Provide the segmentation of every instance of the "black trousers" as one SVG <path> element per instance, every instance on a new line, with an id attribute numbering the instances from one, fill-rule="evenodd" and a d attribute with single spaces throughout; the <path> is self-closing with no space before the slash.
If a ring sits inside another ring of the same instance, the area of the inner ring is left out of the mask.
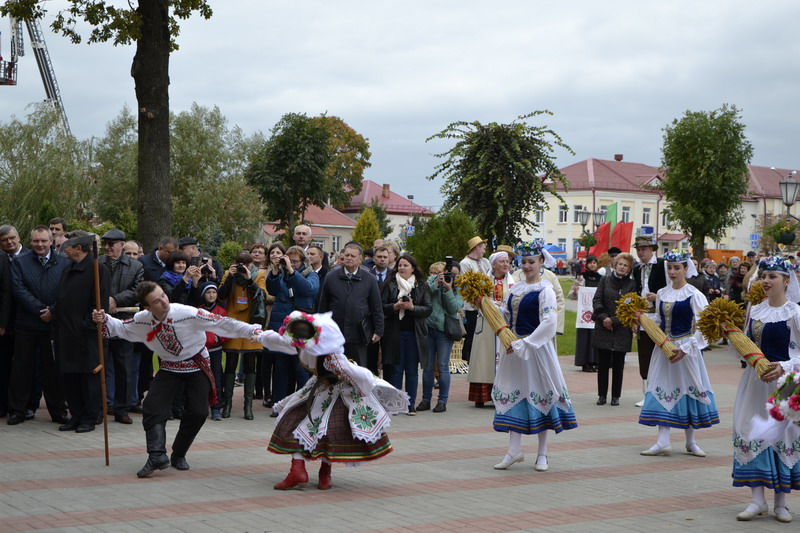
<path id="1" fill-rule="evenodd" d="M 34 377 L 37 360 L 41 361 L 42 375 L 42 385 L 47 409 L 52 419 L 56 420 L 65 417 L 67 413 L 61 381 L 57 369 L 49 332 L 17 329 L 15 336 L 15 342 L 9 396 L 9 412 L 20 416 L 24 416 L 31 394 L 31 390 L 34 385 Z"/>
<path id="2" fill-rule="evenodd" d="M 90 425 L 94 426 L 104 404 L 102 399 L 100 374 L 92 373 L 62 373 L 62 379 L 72 421 L 76 421 L 80 424 Z"/>
<path id="3" fill-rule="evenodd" d="M 0 337 L 0 416 L 4 416 L 9 410 L 9 386 L 12 369 L 15 336 L 11 333 L 7 333 Z"/>
<path id="4" fill-rule="evenodd" d="M 113 397 L 105 400 L 113 404 L 113 410 L 115 415 L 124 415 L 128 414 L 130 407 L 129 381 L 128 378 L 133 351 L 133 343 L 126 340 L 118 339 L 112 339 L 109 342 L 107 351 L 105 357 L 107 367 L 106 372 L 107 383 L 113 379 L 114 392 Z M 110 358 L 113 363 L 108 365 Z"/>
<path id="5" fill-rule="evenodd" d="M 599 397 L 606 397 L 608 392 L 608 374 L 610 368 L 612 375 L 612 398 L 619 398 L 621 395 L 625 357 L 626 353 L 616 351 L 597 349 L 598 361 L 598 372 L 597 376 Z"/>
<path id="6" fill-rule="evenodd" d="M 468 362 L 470 360 L 470 356 L 473 339 L 473 337 L 477 324 L 478 311 L 476 310 L 471 311 L 467 310 L 465 314 L 466 321 L 465 326 L 466 334 L 464 338 L 464 343 L 462 349 L 462 359 Z"/>
<path id="7" fill-rule="evenodd" d="M 648 372 L 655 344 L 644 331 L 640 331 L 638 339 L 638 348 L 639 370 L 640 376 L 645 381 L 648 377 Z"/>
<path id="8" fill-rule="evenodd" d="M 367 362 L 366 367 L 375 375 L 379 375 L 378 368 L 379 359 L 381 347 L 381 341 L 376 343 L 372 343 L 367 346 Z"/>
<path id="9" fill-rule="evenodd" d="M 171 372 L 160 370 L 153 379 L 148 393 L 143 402 L 143 427 L 145 431 L 157 425 L 165 425 L 169 417 L 173 399 L 176 392 L 182 385 L 185 392 L 185 399 L 183 415 L 172 448 L 173 455 L 180 457 L 185 456 L 197 434 L 204 424 L 209 413 L 208 396 L 210 388 L 210 382 L 202 371 L 183 373 Z"/>
<path id="10" fill-rule="evenodd" d="M 359 342 L 345 342 L 344 347 L 344 352 L 347 357 L 355 361 L 360 366 L 366 368 L 368 367 L 367 360 L 367 346 Z"/>

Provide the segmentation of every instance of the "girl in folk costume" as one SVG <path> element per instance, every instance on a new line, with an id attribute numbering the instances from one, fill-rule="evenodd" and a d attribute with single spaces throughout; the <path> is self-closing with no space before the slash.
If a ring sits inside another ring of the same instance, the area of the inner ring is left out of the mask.
<path id="1" fill-rule="evenodd" d="M 408 395 L 375 376 L 368 370 L 349 361 L 343 352 L 345 340 L 330 313 L 311 315 L 295 310 L 287 316 L 279 332 L 266 331 L 256 338 L 268 349 L 298 355 L 302 364 L 315 373 L 301 389 L 277 403 L 274 408 L 279 414 L 268 449 L 272 453 L 292 455 L 290 474 L 275 486 L 275 490 L 286 490 L 296 486 L 304 487 L 309 480 L 304 461 L 321 459 L 318 488 L 324 490 L 332 488 L 331 463 L 340 462 L 352 465 L 381 458 L 393 450 L 386 433 L 393 414 L 408 412 Z"/>
<path id="2" fill-rule="evenodd" d="M 768 398 L 775 388 L 773 381 L 786 372 L 800 371 L 800 308 L 794 302 L 800 300 L 800 290 L 795 273 L 787 261 L 778 257 L 768 257 L 760 261 L 762 286 L 767 297 L 765 301 L 752 307 L 746 333 L 760 348 L 771 364 L 772 370 L 759 379 L 755 369 L 749 365 L 742 376 L 736 396 L 733 419 L 733 437 L 734 459 L 732 478 L 734 486 L 749 486 L 752 492 L 752 501 L 736 520 L 747 521 L 758 515 L 767 514 L 768 509 L 765 497 L 765 487 L 774 490 L 774 511 L 778 522 L 791 522 L 792 516 L 786 507 L 785 496 L 792 489 L 800 491 L 800 427 L 793 424 L 780 424 L 772 420 L 766 408 Z M 765 428 L 770 428 L 775 438 L 765 437 Z"/>
<path id="3" fill-rule="evenodd" d="M 707 305 L 706 297 L 685 280 L 698 274 L 690 258 L 690 254 L 674 250 L 664 255 L 668 284 L 657 292 L 656 307 L 661 328 L 676 347 L 677 355 L 670 361 L 657 345 L 654 349 L 648 373 L 648 386 L 639 421 L 642 425 L 659 426 L 657 443 L 640 454 L 646 456 L 671 455 L 670 427 L 685 429 L 687 453 L 704 458 L 705 452 L 695 443 L 694 429 L 707 427 L 720 423 L 717 409 L 701 351 L 707 344 L 695 325 L 698 315 Z"/>
<path id="4" fill-rule="evenodd" d="M 468 400 L 474 402 L 476 407 L 483 407 L 486 402 L 491 400 L 493 382 L 497 365 L 497 359 L 501 346 L 497 340 L 495 333 L 482 316 L 479 314 L 472 342 L 468 378 L 470 383 Z M 489 259 L 490 269 L 487 273 L 492 279 L 494 286 L 493 299 L 499 305 L 506 300 L 514 283 L 509 273 L 511 264 L 509 254 L 503 250 L 492 254 Z"/>
<path id="5" fill-rule="evenodd" d="M 547 447 L 548 430 L 559 432 L 577 427 L 575 415 L 552 341 L 557 329 L 556 298 L 551 283 L 541 279 L 541 265 L 552 266 L 553 260 L 541 241 L 534 241 L 516 248 L 521 258 L 524 281 L 513 286 L 505 303 L 511 329 L 520 339 L 514 342 L 507 352 L 501 355 L 492 393 L 495 407 L 494 430 L 510 434 L 510 442 L 507 454 L 494 468 L 504 470 L 513 464 L 524 460 L 521 444 L 521 434 L 538 434 L 538 449 L 535 470 L 544 471 L 548 470 Z"/>

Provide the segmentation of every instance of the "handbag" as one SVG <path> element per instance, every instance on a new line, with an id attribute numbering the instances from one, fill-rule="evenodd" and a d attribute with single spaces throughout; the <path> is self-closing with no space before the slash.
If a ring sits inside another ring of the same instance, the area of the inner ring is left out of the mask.
<path id="1" fill-rule="evenodd" d="M 250 322 L 264 326 L 267 318 L 266 297 L 266 292 L 259 287 L 256 287 L 255 293 L 253 297 L 252 304 L 250 307 Z"/>
<path id="2" fill-rule="evenodd" d="M 447 337 L 455 342 L 460 341 L 466 334 L 466 330 L 462 320 L 458 317 L 449 317 L 445 310 L 445 322 L 444 320 L 445 333 Z M 444 312 L 444 302 L 442 301 L 442 307 Z M 443 301 L 443 293 L 442 295 L 442 299 Z"/>

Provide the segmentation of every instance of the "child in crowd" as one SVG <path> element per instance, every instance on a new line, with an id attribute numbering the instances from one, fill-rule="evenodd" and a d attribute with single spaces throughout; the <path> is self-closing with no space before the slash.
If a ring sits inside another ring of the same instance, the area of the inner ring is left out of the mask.
<path id="1" fill-rule="evenodd" d="M 226 339 L 219 336 L 212 332 L 206 331 L 206 347 L 209 353 L 211 370 L 214 377 L 215 383 L 218 391 L 222 391 L 222 344 Z M 213 282 L 209 281 L 204 283 L 200 287 L 201 303 L 200 307 L 211 313 L 223 316 L 227 316 L 227 312 L 218 302 L 218 286 Z M 223 405 L 219 402 L 211 407 L 211 417 L 212 421 L 221 421 L 222 419 L 220 410 Z"/>

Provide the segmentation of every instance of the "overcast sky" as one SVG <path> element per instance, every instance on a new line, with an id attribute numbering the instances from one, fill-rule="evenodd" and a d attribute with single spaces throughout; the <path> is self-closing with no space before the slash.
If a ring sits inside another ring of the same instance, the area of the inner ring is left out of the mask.
<path id="1" fill-rule="evenodd" d="M 789 0 L 762 2 L 723 0 L 652 2 L 587 0 L 564 2 L 522 1 L 332 1 L 211 0 L 214 15 L 209 21 L 195 17 L 181 24 L 180 50 L 171 56 L 171 110 L 187 110 L 193 101 L 204 106 L 218 106 L 227 118 L 247 133 L 268 132 L 285 112 L 338 115 L 369 140 L 373 159 L 365 177 L 389 185 L 401 195 L 414 194 L 416 203 L 439 207 L 441 183 L 425 180 L 439 161 L 431 154 L 448 149 L 449 143 L 424 141 L 454 121 L 508 122 L 533 110 L 550 109 L 555 115 L 536 120 L 553 128 L 576 153 L 556 152 L 559 167 L 591 157 L 609 159 L 621 152 L 627 161 L 659 165 L 663 127 L 688 110 L 713 110 L 728 102 L 740 108 L 755 152 L 753 164 L 800 169 L 799 135 L 800 59 L 800 2 Z M 114 47 L 110 44 L 75 45 L 45 28 L 50 52 L 73 133 L 80 138 L 104 135 L 105 125 L 127 104 L 136 109 L 130 66 L 135 47 Z M 30 53 L 20 60 L 18 87 L 0 87 L 0 122 L 26 115 L 26 105 L 45 98 L 34 56 Z M 7 19 L 0 21 L 2 54 L 8 58 L 10 26 Z M 52 13 L 66 2 L 53 0 L 47 4 Z"/>

